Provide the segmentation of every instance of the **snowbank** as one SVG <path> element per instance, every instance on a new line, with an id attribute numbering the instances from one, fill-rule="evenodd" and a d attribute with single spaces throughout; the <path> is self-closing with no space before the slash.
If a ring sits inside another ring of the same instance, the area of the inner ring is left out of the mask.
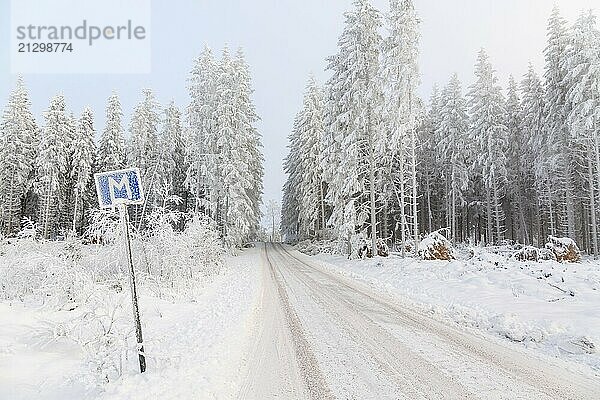
<path id="1" fill-rule="evenodd" d="M 134 243 L 135 263 L 139 273 L 139 300 L 148 368 L 145 374 L 139 374 L 130 298 L 123 253 L 117 245 L 85 245 L 79 242 L 47 242 L 19 241 L 0 245 L 0 399 L 63 399 L 68 398 L 159 399 L 234 397 L 239 376 L 233 365 L 242 365 L 243 333 L 253 316 L 252 311 L 258 297 L 260 281 L 257 249 L 247 249 L 239 257 L 228 257 L 224 262 L 209 245 L 211 236 L 197 225 L 183 236 L 172 237 L 170 232 L 158 233 L 153 237 Z M 165 238 L 176 240 L 169 246 L 162 242 Z"/>
<path id="2" fill-rule="evenodd" d="M 591 367 L 600 373 L 600 261 L 584 260 L 580 263 L 568 265 L 554 261 L 528 262 L 517 261 L 502 253 L 495 254 L 483 249 L 475 249 L 471 258 L 466 254 L 453 261 L 426 261 L 409 258 L 403 259 L 396 254 L 386 259 L 366 260 L 348 260 L 342 257 L 330 255 L 317 255 L 318 259 L 325 261 L 329 267 L 344 274 L 363 281 L 404 301 L 418 306 L 442 319 L 454 321 L 460 324 L 484 330 L 527 347 L 536 349 L 550 355 L 565 358 Z"/>

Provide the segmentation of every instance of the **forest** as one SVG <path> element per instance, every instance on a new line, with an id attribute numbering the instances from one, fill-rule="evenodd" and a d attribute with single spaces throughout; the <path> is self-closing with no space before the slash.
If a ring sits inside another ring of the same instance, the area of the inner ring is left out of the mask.
<path id="1" fill-rule="evenodd" d="M 69 110 L 65 97 L 59 94 L 51 99 L 41 122 L 34 117 L 24 80 L 20 77 L 6 104 L 0 125 L 0 233 L 5 237 L 31 235 L 43 239 L 61 239 L 71 236 L 81 236 L 91 240 L 90 225 L 105 218 L 117 218 L 116 213 L 99 211 L 92 174 L 132 166 L 140 168 L 146 195 L 144 204 L 130 207 L 130 221 L 138 233 L 149 228 L 149 216 L 158 214 L 170 220 L 175 230 L 183 230 L 186 222 L 203 215 L 213 221 L 224 244 L 228 247 L 239 247 L 256 236 L 259 225 L 263 170 L 260 135 L 255 126 L 259 118 L 251 98 L 253 90 L 248 66 L 241 48 L 233 55 L 226 47 L 218 60 L 209 48 L 205 48 L 193 64 L 187 84 L 191 102 L 182 110 L 172 102 L 164 106 L 160 105 L 151 89 L 143 89 L 139 103 L 132 112 L 127 134 L 125 130 L 126 123 L 118 94 L 114 92 L 107 100 L 105 125 L 98 136 L 94 121 L 94 111 L 86 106 L 78 118 Z"/>
<path id="2" fill-rule="evenodd" d="M 282 231 L 288 241 L 327 239 L 338 241 L 343 253 L 359 236 L 374 248 L 380 241 L 405 249 L 414 249 L 425 234 L 441 230 L 452 242 L 488 245 L 511 244 L 543 246 L 549 235 L 572 238 L 584 251 L 597 256 L 600 177 L 600 146 L 597 120 L 600 116 L 600 34 L 592 11 L 584 11 L 573 23 L 566 21 L 555 6 L 548 20 L 543 72 L 530 65 L 523 77 L 511 77 L 503 88 L 492 61 L 484 49 L 478 53 L 472 81 L 464 84 L 454 73 L 444 85 L 432 87 L 430 99 L 420 99 L 417 90 L 420 84 L 419 59 L 420 21 L 412 0 L 391 0 L 389 11 L 383 14 L 366 0 L 357 0 L 345 15 L 345 26 L 338 40 L 338 52 L 327 59 L 328 80 L 322 86 L 309 76 L 301 110 L 297 113 L 289 140 L 289 151 L 284 167 L 287 174 L 282 207 Z"/>

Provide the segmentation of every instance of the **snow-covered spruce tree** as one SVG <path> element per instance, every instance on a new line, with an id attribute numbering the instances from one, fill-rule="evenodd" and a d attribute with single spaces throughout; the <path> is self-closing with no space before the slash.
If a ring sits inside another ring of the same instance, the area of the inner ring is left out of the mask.
<path id="1" fill-rule="evenodd" d="M 461 84 L 456 73 L 454 74 L 442 92 L 439 105 L 439 123 L 436 134 L 439 139 L 438 146 L 438 153 L 442 162 L 442 174 L 446 181 L 447 214 L 447 220 L 452 240 L 458 240 L 461 236 L 458 231 L 458 216 L 464 214 L 459 211 L 466 205 L 466 193 L 469 182 L 468 168 L 469 146 L 468 133 L 469 125 L 468 116 L 466 110 L 466 101 L 463 96 Z"/>
<path id="2" fill-rule="evenodd" d="M 180 112 L 172 100 L 164 111 L 164 117 L 159 142 L 160 151 L 158 155 L 159 159 L 157 186 L 159 200 L 162 204 L 162 207 L 167 207 L 166 203 L 170 196 L 176 196 L 180 198 L 182 202 L 181 207 L 178 207 L 182 212 L 187 208 L 185 203 L 187 190 L 185 190 L 184 183 L 186 176 L 187 167 L 185 161 L 185 145 L 180 118 Z"/>
<path id="3" fill-rule="evenodd" d="M 507 155 L 508 176 L 507 195 L 510 211 L 507 226 L 510 237 L 521 243 L 531 244 L 533 206 L 536 198 L 532 165 L 533 161 L 532 152 L 528 138 L 523 134 L 521 118 L 522 116 L 521 101 L 519 97 L 518 86 L 512 74 L 509 78 L 506 106 L 507 117 L 506 121 L 508 140 L 509 145 Z"/>
<path id="4" fill-rule="evenodd" d="M 420 112 L 420 105 L 416 92 L 420 82 L 418 66 L 419 22 L 412 0 L 391 0 L 389 13 L 386 19 L 389 35 L 383 42 L 381 73 L 383 81 L 385 99 L 383 128 L 388 136 L 388 148 L 383 153 L 390 164 L 390 169 L 396 178 L 393 184 L 399 204 L 400 217 L 399 221 L 401 241 L 405 242 L 408 234 L 416 244 L 418 240 L 417 165 L 417 118 Z M 411 220 L 408 224 L 409 215 Z"/>
<path id="5" fill-rule="evenodd" d="M 504 233 L 504 214 L 501 203 L 505 190 L 507 175 L 506 162 L 507 136 L 507 129 L 505 123 L 505 102 L 498 84 L 496 74 L 483 48 L 479 53 L 475 69 L 476 82 L 471 86 L 468 95 L 468 103 L 470 118 L 470 139 L 476 146 L 473 172 L 475 176 L 481 180 L 485 192 L 486 218 L 487 229 L 486 242 L 491 243 L 502 240 Z"/>
<path id="6" fill-rule="evenodd" d="M 250 212 L 248 216 L 251 228 L 248 235 L 247 240 L 254 238 L 258 231 L 260 223 L 261 213 L 261 200 L 263 192 L 263 175 L 264 177 L 262 146 L 261 136 L 255 126 L 259 119 L 257 112 L 251 97 L 253 92 L 249 67 L 245 59 L 242 49 L 238 48 L 234 62 L 235 67 L 238 92 L 237 101 L 237 108 L 243 117 L 243 122 L 240 126 L 244 132 L 242 146 L 247 149 L 248 158 L 245 159 L 246 165 L 245 171 L 248 175 L 249 185 L 246 189 L 247 196 L 250 200 Z"/>
<path id="7" fill-rule="evenodd" d="M 73 185 L 72 189 L 74 199 L 72 219 L 72 231 L 75 232 L 82 226 L 82 219 L 85 209 L 85 197 L 87 189 L 92 177 L 92 171 L 94 155 L 96 150 L 94 140 L 95 133 L 93 112 L 89 107 L 85 107 L 79 120 L 77 127 L 72 154 L 70 175 Z"/>
<path id="8" fill-rule="evenodd" d="M 538 245 L 545 239 L 547 228 L 553 226 L 554 218 L 545 218 L 544 214 L 549 217 L 554 216 L 552 204 L 554 186 L 552 182 L 554 175 L 550 173 L 551 164 L 555 159 L 554 147 L 548 143 L 548 138 L 544 131 L 544 88 L 540 79 L 531 66 L 520 84 L 522 95 L 520 120 L 522 134 L 526 141 L 524 153 L 528 155 L 526 160 L 533 172 L 533 176 L 535 181 L 534 186 L 537 193 L 536 197 L 529 199 L 537 202 L 533 205 L 535 222 L 531 234 L 531 240 L 534 245 Z"/>
<path id="9" fill-rule="evenodd" d="M 65 150 L 66 164 L 66 173 L 60 177 L 61 181 L 60 185 L 59 224 L 59 231 L 66 234 L 72 231 L 73 218 L 74 212 L 74 194 L 75 180 L 71 173 L 73 166 L 73 155 L 78 144 L 76 141 L 77 131 L 77 122 L 72 112 L 67 115 L 67 134 L 62 138 Z"/>
<path id="10" fill-rule="evenodd" d="M 12 235 L 20 230 L 22 214 L 22 205 L 28 192 L 32 188 L 35 157 L 37 151 L 38 129 L 31 111 L 29 97 L 22 78 L 19 77 L 14 90 L 10 95 L 0 123 L 0 200 L 1 232 L 5 235 Z"/>
<path id="11" fill-rule="evenodd" d="M 124 132 L 122 122 L 123 113 L 119 99 L 115 92 L 109 97 L 106 112 L 106 124 L 101 136 L 96 161 L 96 169 L 101 172 L 120 169 L 124 167 L 126 162 L 125 157 L 125 147 Z"/>
<path id="12" fill-rule="evenodd" d="M 299 125 L 300 113 L 295 116 L 292 130 L 288 137 L 288 153 L 284 160 L 283 167 L 287 177 L 283 187 L 281 226 L 281 230 L 286 241 L 293 241 L 301 239 L 299 222 L 300 218 L 300 198 L 302 175 L 302 165 L 301 158 L 303 155 L 300 150 L 301 146 Z"/>
<path id="13" fill-rule="evenodd" d="M 216 94 L 217 66 L 210 48 L 205 47 L 201 54 L 194 62 L 188 81 L 188 90 L 191 100 L 186 110 L 186 125 L 187 129 L 186 140 L 186 163 L 187 167 L 185 185 L 194 198 L 193 208 L 195 212 L 204 212 L 214 218 L 216 197 L 209 203 L 208 186 L 215 186 L 217 182 L 208 183 L 211 177 L 217 178 L 214 160 L 216 156 Z M 213 205 L 211 213 L 209 205 Z"/>
<path id="14" fill-rule="evenodd" d="M 368 0 L 356 0 L 352 11 L 345 13 L 345 26 L 342 34 L 338 41 L 339 49 L 338 53 L 328 59 L 328 69 L 334 72 L 327 85 L 327 89 L 332 92 L 328 97 L 327 103 L 328 125 L 325 146 L 333 142 L 333 146 L 324 156 L 323 166 L 327 169 L 325 175 L 328 182 L 328 200 L 334 209 L 329 222 L 335 229 L 339 238 L 350 238 L 357 227 L 362 230 L 370 229 L 371 244 L 375 249 L 377 238 L 377 211 L 383 197 L 378 185 L 384 173 L 385 139 L 384 132 L 381 128 L 380 111 L 383 98 L 378 75 L 379 71 L 379 54 L 381 46 L 381 38 L 378 32 L 381 25 L 381 18 L 379 12 L 371 6 Z M 356 220 L 347 220 L 345 216 L 356 215 Z M 354 211 L 348 210 L 349 205 L 354 207 Z M 332 157 L 332 152 L 340 152 Z"/>
<path id="15" fill-rule="evenodd" d="M 321 140 L 324 128 L 323 113 L 323 97 L 322 90 L 317 84 L 315 78 L 311 74 L 306 87 L 303 103 L 303 108 L 298 117 L 299 153 L 295 156 L 299 158 L 302 172 L 299 189 L 300 193 L 299 204 L 299 223 L 302 236 L 314 238 L 325 229 L 325 222 L 326 214 L 324 201 L 325 191 L 321 167 L 319 163 L 321 156 Z"/>
<path id="16" fill-rule="evenodd" d="M 571 133 L 570 137 L 573 143 L 580 144 L 584 154 L 582 164 L 587 164 L 587 186 L 586 190 L 588 195 L 591 231 L 590 236 L 591 247 L 596 257 L 598 253 L 597 203 L 596 192 L 600 186 L 600 140 L 598 131 L 600 114 L 600 55 L 598 51 L 600 47 L 600 33 L 596 27 L 596 20 L 594 15 L 589 11 L 581 14 L 572 29 L 563 60 L 563 67 L 566 72 L 563 83 L 567 91 L 566 97 L 568 110 L 567 119 L 568 127 Z"/>
<path id="17" fill-rule="evenodd" d="M 209 144 L 211 155 L 209 159 L 209 192 L 215 206 L 215 216 L 225 243 L 230 247 L 238 247 L 254 236 L 258 228 L 260 213 L 260 200 L 262 192 L 262 159 L 260 137 L 254 125 L 258 119 L 251 97 L 252 91 L 248 67 L 240 50 L 233 59 L 226 48 L 223 52 L 217 71 L 216 94 L 216 107 L 214 112 L 215 128 L 215 142 Z"/>
<path id="18" fill-rule="evenodd" d="M 42 132 L 36 161 L 38 174 L 36 189 L 39 199 L 39 207 L 38 228 L 43 239 L 54 239 L 59 233 L 59 224 L 61 197 L 61 187 L 64 177 L 68 174 L 67 163 L 68 159 L 65 139 L 69 134 L 69 128 L 68 117 L 65 112 L 65 99 L 61 94 L 51 100 L 49 108 L 44 114 L 45 122 Z"/>
<path id="19" fill-rule="evenodd" d="M 548 44 L 544 51 L 545 63 L 544 130 L 548 147 L 547 151 L 551 153 L 552 163 L 548 165 L 548 184 L 552 186 L 552 192 L 547 200 L 548 207 L 552 207 L 553 212 L 549 214 L 549 224 L 550 234 L 554 235 L 559 232 L 575 240 L 575 170 L 577 166 L 573 152 L 574 148 L 570 130 L 566 122 L 568 112 L 566 80 L 567 68 L 565 54 L 568 38 L 565 21 L 560 15 L 557 7 L 555 6 L 549 19 L 547 31 Z M 566 217 L 563 224 L 559 223 L 562 216 Z M 550 201 L 556 202 L 555 206 Z"/>
<path id="20" fill-rule="evenodd" d="M 210 152 L 211 156 L 207 159 L 208 165 L 209 186 L 208 190 L 210 194 L 212 206 L 214 210 L 212 217 L 216 221 L 223 239 L 228 235 L 227 209 L 230 196 L 233 190 L 237 190 L 240 197 L 245 195 L 242 184 L 235 176 L 240 161 L 239 157 L 233 158 L 233 153 L 237 144 L 236 129 L 236 113 L 234 101 L 235 89 L 233 66 L 229 50 L 226 46 L 222 52 L 217 71 L 215 108 L 214 112 L 215 126 L 214 143 L 210 143 Z M 228 186 L 229 182 L 233 185 L 231 192 Z M 242 242 L 241 234 L 237 239 Z M 231 237 L 238 234 L 234 232 Z M 227 176 L 227 182 L 224 181 Z"/>
<path id="21" fill-rule="evenodd" d="M 289 152 L 284 161 L 284 171 L 289 175 L 284 187 L 282 214 L 282 230 L 288 240 L 314 238 L 325 229 L 326 219 L 325 195 L 326 189 L 320 164 L 322 148 L 321 142 L 324 130 L 323 110 L 324 106 L 322 89 L 318 85 L 313 75 L 311 74 L 305 89 L 302 108 L 295 118 L 293 128 L 289 138 Z"/>
<path id="22" fill-rule="evenodd" d="M 158 166 L 158 160 L 162 149 L 158 147 L 159 106 L 151 89 L 143 89 L 142 94 L 143 98 L 135 107 L 130 125 L 130 140 L 128 154 L 128 165 L 139 168 L 142 178 L 142 182 L 145 192 L 145 200 L 143 205 L 136 205 L 134 208 L 132 223 L 138 226 L 142 226 L 144 217 L 150 210 L 157 200 L 157 193 L 159 185 Z"/>
<path id="23" fill-rule="evenodd" d="M 438 129 L 441 117 L 440 112 L 441 107 L 440 102 L 440 92 L 436 84 L 432 89 L 432 93 L 430 97 L 429 106 L 418 131 L 420 147 L 419 157 L 420 161 L 419 166 L 419 176 L 421 193 L 423 200 L 420 204 L 423 224 L 421 228 L 427 232 L 433 232 L 435 227 L 442 227 L 444 208 L 442 199 L 443 185 L 441 176 L 444 172 L 443 165 L 441 159 L 438 155 L 438 144 L 441 138 L 438 137 Z"/>

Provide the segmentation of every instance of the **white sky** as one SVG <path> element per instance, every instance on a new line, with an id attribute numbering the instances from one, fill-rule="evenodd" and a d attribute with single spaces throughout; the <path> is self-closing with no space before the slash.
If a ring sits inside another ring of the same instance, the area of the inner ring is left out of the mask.
<path id="1" fill-rule="evenodd" d="M 181 108 L 188 103 L 185 81 L 193 59 L 206 43 L 218 52 L 227 42 L 232 48 L 243 46 L 252 70 L 256 105 L 261 118 L 259 129 L 263 135 L 265 162 L 265 199 L 280 199 L 284 179 L 282 160 L 286 153 L 287 136 L 291 128 L 294 115 L 299 109 L 307 76 L 312 70 L 321 82 L 326 81 L 325 58 L 335 53 L 337 39 L 343 27 L 343 11 L 351 7 L 351 0 L 310 0 L 294 1 L 260 0 L 245 1 L 241 0 L 179 0 L 163 1 L 153 0 L 152 5 L 152 73 L 133 75 L 26 75 L 25 80 L 30 92 L 35 112 L 39 119 L 51 96 L 59 92 L 64 93 L 70 108 L 78 115 L 86 104 L 96 111 L 96 130 L 103 129 L 105 101 L 114 88 L 120 94 L 127 119 L 143 87 L 152 87 L 163 105 L 173 98 Z M 420 94 L 427 100 L 433 83 L 444 84 L 453 72 L 457 72 L 465 85 L 471 82 L 475 58 L 480 47 L 485 47 L 504 85 L 510 73 L 519 79 L 526 71 L 529 60 L 541 72 L 547 20 L 553 5 L 558 4 L 564 17 L 572 22 L 582 9 L 600 9 L 600 0 L 443 0 L 414 0 L 422 22 L 421 61 L 422 83 Z M 8 0 L 0 1 L 0 101 L 3 106 L 16 79 L 9 72 L 9 17 Z M 387 9 L 387 1 L 377 0 L 373 3 L 381 10 Z"/>

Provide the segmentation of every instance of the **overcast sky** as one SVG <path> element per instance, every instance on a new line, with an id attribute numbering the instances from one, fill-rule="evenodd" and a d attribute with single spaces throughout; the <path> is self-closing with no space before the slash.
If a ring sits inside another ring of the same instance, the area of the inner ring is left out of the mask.
<path id="1" fill-rule="evenodd" d="M 265 199 L 280 199 L 285 176 L 282 169 L 282 161 L 286 153 L 286 138 L 291 128 L 293 117 L 300 107 L 303 89 L 309 72 L 313 71 L 321 83 L 326 81 L 325 58 L 335 53 L 337 39 L 343 28 L 343 12 L 351 7 L 351 0 L 304 0 L 300 1 L 260 0 L 245 1 L 241 0 L 172 0 L 152 2 L 152 72 L 148 74 L 120 75 L 48 75 L 44 74 L 24 75 L 31 96 L 34 111 L 41 122 L 41 113 L 47 106 L 51 95 L 63 92 L 71 110 L 78 114 L 85 105 L 90 105 L 96 112 L 96 130 L 103 129 L 105 101 L 113 89 L 119 93 L 128 122 L 131 110 L 140 97 L 141 89 L 148 86 L 153 89 L 163 105 L 172 99 L 182 108 L 189 102 L 185 83 L 192 61 L 206 43 L 217 52 L 226 44 L 233 48 L 242 46 L 250 63 L 255 91 L 254 98 L 261 120 L 258 127 L 263 136 L 265 163 Z M 509 73 L 520 79 L 531 60 L 538 71 L 542 69 L 547 19 L 554 3 L 558 5 L 564 17 L 572 22 L 582 9 L 598 8 L 598 0 L 443 0 L 414 0 L 422 22 L 421 27 L 422 37 L 420 67 L 422 75 L 421 96 L 428 98 L 433 83 L 443 85 L 452 72 L 457 72 L 465 85 L 471 82 L 476 54 L 480 47 L 486 48 L 504 86 Z M 10 74 L 8 50 L 9 32 L 9 1 L 1 0 L 0 5 L 0 103 L 4 104 L 16 78 Z M 373 3 L 382 11 L 387 10 L 387 1 L 378 0 Z"/>

